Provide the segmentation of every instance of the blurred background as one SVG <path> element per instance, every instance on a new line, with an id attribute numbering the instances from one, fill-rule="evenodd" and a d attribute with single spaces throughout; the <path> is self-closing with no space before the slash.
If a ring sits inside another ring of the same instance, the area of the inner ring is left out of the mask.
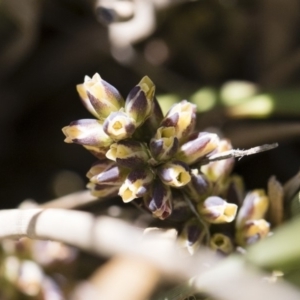
<path id="1" fill-rule="evenodd" d="M 244 176 L 247 188 L 266 187 L 269 176 L 274 175 L 283 183 L 299 170 L 300 151 L 300 85 L 300 2 L 296 0 L 199 0 L 195 1 L 173 0 L 101 0 L 97 2 L 88 0 L 0 0 L 0 7 L 0 175 L 0 190 L 1 208 L 11 208 L 28 198 L 41 202 L 84 188 L 87 181 L 84 175 L 96 159 L 80 146 L 65 144 L 61 128 L 74 120 L 92 117 L 81 104 L 75 86 L 83 81 L 85 75 L 91 76 L 96 72 L 120 91 L 124 97 L 144 75 L 148 75 L 156 84 L 158 97 L 164 107 L 182 99 L 189 99 L 197 104 L 199 112 L 199 129 L 215 127 L 232 141 L 234 148 L 246 148 L 279 141 L 278 149 L 237 160 L 235 171 Z"/>

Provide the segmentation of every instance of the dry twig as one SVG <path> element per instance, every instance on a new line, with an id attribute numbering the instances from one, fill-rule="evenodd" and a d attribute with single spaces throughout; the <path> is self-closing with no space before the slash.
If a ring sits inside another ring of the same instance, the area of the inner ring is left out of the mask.
<path id="1" fill-rule="evenodd" d="M 201 162 L 202 164 L 206 164 L 210 162 L 215 161 L 231 158 L 240 158 L 240 159 L 244 156 L 255 154 L 273 149 L 277 147 L 278 146 L 277 142 L 272 144 L 267 144 L 255 147 L 245 150 L 234 149 L 211 155 L 211 156 Z"/>

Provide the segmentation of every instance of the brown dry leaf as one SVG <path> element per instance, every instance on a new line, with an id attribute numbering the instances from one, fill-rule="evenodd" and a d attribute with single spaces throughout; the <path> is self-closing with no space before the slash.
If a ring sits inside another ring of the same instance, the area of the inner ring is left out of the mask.
<path id="1" fill-rule="evenodd" d="M 284 192 L 283 188 L 281 184 L 276 178 L 275 176 L 271 176 L 268 182 L 268 189 L 269 205 L 268 216 L 269 220 L 274 227 L 279 225 L 283 220 L 283 206 Z"/>

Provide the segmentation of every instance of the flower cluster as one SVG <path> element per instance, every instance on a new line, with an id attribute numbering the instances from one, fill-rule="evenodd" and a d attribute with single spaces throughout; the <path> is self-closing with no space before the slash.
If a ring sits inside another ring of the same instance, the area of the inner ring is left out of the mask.
<path id="1" fill-rule="evenodd" d="M 163 220 L 167 218 L 180 221 L 187 221 L 182 231 L 181 236 L 190 252 L 205 239 L 203 225 L 194 219 L 190 219 L 190 210 L 186 200 L 190 201 L 198 214 L 205 224 L 229 223 L 235 220 L 241 200 L 241 181 L 238 177 L 230 175 L 234 162 L 233 158 L 209 162 L 208 158 L 212 155 L 233 149 L 230 142 L 211 132 L 199 132 L 195 130 L 196 118 L 196 105 L 184 100 L 172 106 L 164 117 L 155 95 L 155 85 L 146 75 L 129 93 L 125 100 L 115 88 L 101 78 L 97 73 L 91 78 L 86 76 L 82 84 L 77 85 L 77 90 L 84 105 L 97 119 L 86 119 L 75 121 L 63 128 L 66 143 L 76 143 L 83 146 L 99 159 L 86 174 L 90 181 L 88 187 L 94 195 L 100 198 L 119 195 L 124 202 L 131 202 L 138 198 L 142 200 L 145 207 L 156 217 Z M 234 239 L 239 245 L 244 245 L 267 234 L 267 224 L 262 218 L 266 209 L 262 209 L 263 204 L 257 204 L 258 198 L 265 203 L 267 198 L 259 192 L 254 192 L 245 198 L 246 207 L 240 210 L 236 226 L 236 238 L 222 233 L 213 234 L 208 242 L 213 249 L 226 253 L 232 251 Z M 251 210 L 253 205 L 258 207 L 260 214 Z"/>
<path id="2" fill-rule="evenodd" d="M 1 299 L 64 299 L 73 287 L 76 280 L 74 271 L 77 265 L 78 251 L 74 248 L 55 241 L 49 241 L 33 240 L 26 238 L 22 238 L 17 241 L 11 240 L 5 240 L 1 241 L 0 250 L 1 259 L 0 264 L 1 292 Z"/>

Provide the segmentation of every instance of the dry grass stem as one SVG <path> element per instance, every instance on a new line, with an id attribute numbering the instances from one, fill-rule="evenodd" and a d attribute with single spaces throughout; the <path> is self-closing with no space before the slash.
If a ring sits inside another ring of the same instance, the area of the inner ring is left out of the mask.
<path id="1" fill-rule="evenodd" d="M 169 278 L 175 280 L 186 280 L 197 275 L 196 288 L 221 299 L 239 300 L 242 296 L 236 291 L 243 291 L 243 300 L 264 300 L 270 298 L 277 300 L 285 299 L 298 300 L 300 296 L 296 290 L 280 282 L 275 285 L 261 284 L 264 275 L 253 272 L 240 263 L 234 264 L 234 256 L 221 262 L 215 254 L 202 248 L 194 257 L 184 255 L 175 245 L 172 239 L 161 238 L 161 233 L 153 233 L 148 236 L 143 236 L 142 230 L 116 219 L 105 217 L 96 218 L 89 213 L 59 209 L 14 209 L 0 211 L 0 238 L 19 238 L 24 236 L 35 239 L 49 239 L 64 242 L 84 250 L 102 255 L 111 256 L 115 255 L 128 258 L 118 258 L 112 261 L 112 267 L 119 260 L 121 270 L 117 271 L 121 279 L 126 265 L 127 273 L 131 273 L 130 268 L 139 269 L 143 264 L 143 274 L 149 273 L 152 277 L 150 285 L 145 287 L 145 291 L 150 292 L 151 286 L 155 281 L 156 269 Z M 91 278 L 91 284 L 103 276 L 101 270 L 97 276 Z M 247 294 L 241 287 L 246 286 Z M 136 262 L 132 262 L 133 256 Z M 114 271 L 114 266 L 110 271 Z M 136 297 L 142 296 L 136 294 Z M 88 299 L 97 299 L 92 297 Z"/>
<path id="2" fill-rule="evenodd" d="M 76 208 L 93 203 L 100 200 L 96 197 L 92 196 L 89 190 L 83 190 L 85 191 L 81 191 L 66 195 L 49 201 L 45 203 L 40 205 L 39 207 L 44 209 L 51 208 L 52 208 L 72 209 Z"/>
<path id="3" fill-rule="evenodd" d="M 157 284 L 160 277 L 159 271 L 147 260 L 131 257 L 116 256 L 103 266 L 98 269 L 92 276 L 89 281 L 94 288 L 97 294 L 97 299 L 115 300 L 119 300 L 122 294 L 122 300 L 143 300 L 148 298 Z M 83 300 L 88 298 L 82 298 Z"/>
<path id="4" fill-rule="evenodd" d="M 231 158 L 241 158 L 244 156 L 255 154 L 273 149 L 277 147 L 278 146 L 277 142 L 272 144 L 267 144 L 255 147 L 245 150 L 234 149 L 232 150 L 226 151 L 212 155 L 205 160 L 204 160 L 202 164 L 205 164 L 214 161 Z"/>

